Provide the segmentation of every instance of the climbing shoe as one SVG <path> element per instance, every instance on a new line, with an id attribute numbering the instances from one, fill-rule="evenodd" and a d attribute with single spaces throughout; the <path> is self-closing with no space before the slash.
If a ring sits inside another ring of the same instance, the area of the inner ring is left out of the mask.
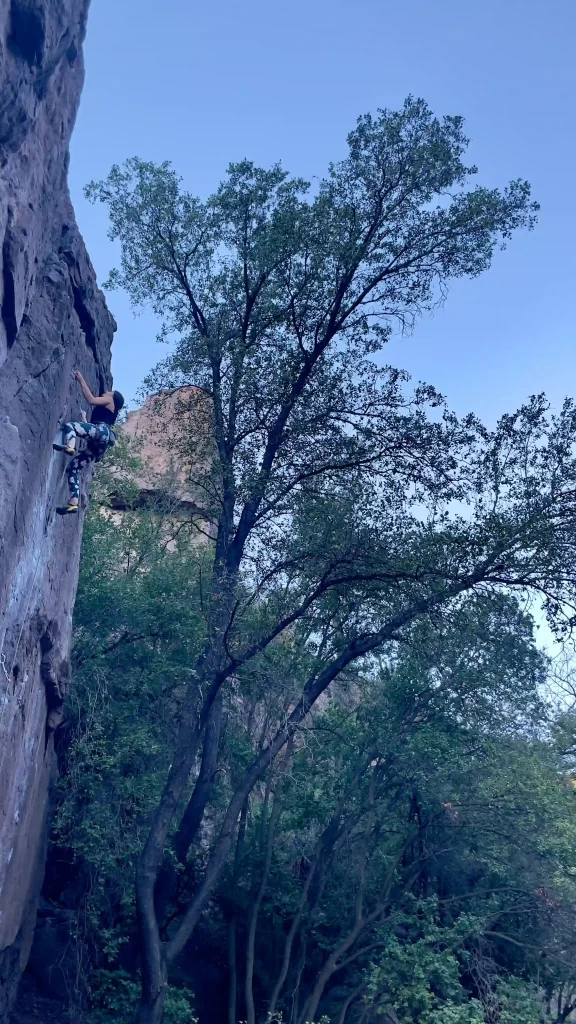
<path id="1" fill-rule="evenodd" d="M 79 512 L 79 505 L 75 504 L 67 504 L 69 505 L 57 507 L 56 510 L 57 514 L 63 516 L 69 514 L 74 514 Z"/>
<path id="2" fill-rule="evenodd" d="M 63 452 L 71 455 L 75 454 L 75 449 L 72 447 L 57 443 L 53 443 L 53 449 L 57 451 Z"/>

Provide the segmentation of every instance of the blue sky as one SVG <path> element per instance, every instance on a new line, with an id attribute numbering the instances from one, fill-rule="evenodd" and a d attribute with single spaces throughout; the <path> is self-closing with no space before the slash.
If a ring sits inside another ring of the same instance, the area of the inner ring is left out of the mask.
<path id="1" fill-rule="evenodd" d="M 545 390 L 555 405 L 575 388 L 574 240 L 576 236 L 576 205 L 574 201 L 576 60 L 576 2 L 565 0 L 297 0 L 93 0 L 86 45 L 86 83 L 73 142 L 70 181 L 78 218 L 100 281 L 115 262 L 116 250 L 107 240 L 105 208 L 89 206 L 81 194 L 85 182 L 106 175 L 112 163 L 133 155 L 155 160 L 171 160 L 190 190 L 204 197 L 216 187 L 229 161 L 247 157 L 266 166 L 280 159 L 291 172 L 308 178 L 323 174 L 329 161 L 344 155 L 346 135 L 360 113 L 400 105 L 408 92 L 424 97 L 438 114 L 463 114 L 471 141 L 470 157 L 479 167 L 479 183 L 503 186 L 511 177 L 527 177 L 542 207 L 537 230 L 516 236 L 483 278 L 453 284 L 444 309 L 420 321 L 412 337 L 392 342 L 385 357 L 446 393 L 457 412 L 473 410 L 488 420 L 518 405 L 528 394 Z M 111 292 L 108 302 L 118 321 L 113 362 L 115 384 L 131 401 L 148 369 L 163 355 L 150 316 L 134 317 L 124 296 Z"/>

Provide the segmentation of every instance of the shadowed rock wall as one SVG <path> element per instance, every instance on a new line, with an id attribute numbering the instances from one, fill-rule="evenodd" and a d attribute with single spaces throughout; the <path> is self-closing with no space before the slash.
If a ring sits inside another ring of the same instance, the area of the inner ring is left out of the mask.
<path id="1" fill-rule="evenodd" d="M 88 0 L 0 0 L 0 784 L 0 1021 L 5 1021 L 30 946 L 43 871 L 48 793 L 53 767 L 53 733 L 59 722 L 68 673 L 68 651 L 81 536 L 81 520 L 54 516 L 54 508 L 66 497 L 65 458 L 51 449 L 60 422 L 78 417 L 81 395 L 71 372 L 78 366 L 94 390 L 111 386 L 109 362 L 114 323 L 107 310 L 76 225 L 67 187 L 68 146 L 83 83 L 82 47 Z"/>

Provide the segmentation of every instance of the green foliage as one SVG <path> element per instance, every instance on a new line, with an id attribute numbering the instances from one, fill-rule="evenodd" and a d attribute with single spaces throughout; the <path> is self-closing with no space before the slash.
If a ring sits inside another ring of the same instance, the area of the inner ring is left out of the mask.
<path id="1" fill-rule="evenodd" d="M 487 907 L 484 914 L 462 914 L 454 925 L 439 924 L 438 906 L 434 900 L 414 904 L 411 914 L 396 922 L 405 936 L 402 942 L 392 933 L 382 952 L 368 970 L 367 1003 L 374 1006 L 376 1014 L 387 1006 L 393 1008 L 400 1024 L 493 1024 L 541 1024 L 543 1010 L 536 986 L 519 977 L 493 973 L 491 986 L 482 985 L 480 994 L 471 997 L 469 981 L 471 960 L 470 941 L 472 936 L 483 933 L 489 914 Z M 408 933 L 412 933 L 411 941 L 405 941 Z"/>
<path id="2" fill-rule="evenodd" d="M 461 965 L 449 945 L 453 937 L 448 929 L 430 928 L 428 934 L 409 944 L 391 940 L 378 962 L 378 967 L 372 969 L 368 998 L 381 1000 L 383 989 L 401 1024 L 443 1024 L 448 1021 L 452 1024 L 484 1024 L 484 1013 L 481 1003 L 475 999 L 471 999 L 461 983 Z"/>
<path id="3" fill-rule="evenodd" d="M 111 971 L 101 970 L 93 973 L 92 985 L 93 1009 L 90 1014 L 90 1024 L 132 1024 L 139 1001 L 140 985 L 123 970 Z M 188 989 L 170 987 L 167 991 L 164 1014 L 165 1024 L 198 1024 L 193 1011 L 193 995 Z"/>
<path id="4" fill-rule="evenodd" d="M 571 717 L 563 715 L 552 743 L 547 737 L 550 712 L 541 697 L 547 671 L 547 660 L 534 646 L 532 622 L 509 595 L 496 602 L 480 592 L 414 626 L 410 644 L 341 681 L 332 698 L 303 731 L 281 790 L 270 875 L 260 914 L 256 948 L 260 971 L 274 979 L 279 955 L 271 953 L 270 935 L 285 934 L 302 900 L 303 878 L 293 864 L 318 865 L 301 927 L 307 950 L 308 987 L 334 949 L 345 939 L 356 918 L 359 883 L 367 915 L 390 893 L 357 945 L 369 951 L 353 960 L 348 985 L 367 979 L 362 1001 L 379 1018 L 388 1006 L 404 1024 L 536 1024 L 534 982 L 552 992 L 565 970 L 550 959 L 544 972 L 536 950 L 542 946 L 553 951 L 570 941 L 562 915 L 576 904 L 574 790 L 559 779 Z M 71 852 L 88 883 L 84 907 L 93 972 L 89 975 L 94 1022 L 129 1021 L 137 1001 L 138 979 L 119 967 L 135 927 L 131 880 L 146 821 L 165 777 L 181 679 L 188 673 L 203 642 L 202 592 L 206 555 L 181 537 L 175 550 L 165 544 L 173 524 L 160 512 L 126 506 L 119 517 L 108 502 L 121 469 L 128 494 L 136 466 L 120 451 L 120 466 L 100 475 L 86 529 L 75 625 L 74 683 L 69 704 L 70 723 L 54 837 L 59 849 Z M 252 759 L 266 715 L 277 715 L 279 702 L 291 700 L 303 662 L 311 657 L 296 630 L 257 659 L 226 700 L 227 724 L 207 815 L 210 829 L 219 823 L 234 783 Z M 240 861 L 230 862 L 216 893 L 215 907 L 227 915 L 234 907 L 240 948 L 270 825 L 266 788 L 279 782 L 274 772 L 252 794 Z M 183 1024 L 191 1019 L 190 991 L 169 990 L 164 1020 Z M 476 941 L 482 941 L 490 978 L 488 989 L 475 981 Z M 178 915 L 181 895 L 191 883 L 192 862 L 179 868 L 179 887 L 167 914 Z M 341 1004 L 328 992 L 319 1011 L 337 1020 Z M 289 970 L 290 986 L 297 982 L 297 961 Z M 274 1019 L 289 1008 L 282 995 Z M 497 934 L 509 935 L 517 945 L 509 947 Z M 254 609 L 255 618 L 268 615 L 266 608 Z"/>
<path id="5" fill-rule="evenodd" d="M 243 254 L 250 282 L 264 275 L 256 312 L 261 327 L 282 324 L 289 332 L 282 350 L 271 344 L 267 358 L 290 358 L 289 337 L 302 322 L 306 335 L 330 308 L 334 281 L 344 281 L 360 256 L 363 262 L 347 297 L 347 305 L 358 312 L 353 328 L 361 334 L 374 328 L 366 293 L 376 293 L 379 306 L 406 311 L 431 307 L 436 284 L 461 275 L 476 276 L 489 266 L 495 245 L 518 227 L 532 225 L 537 206 L 530 202 L 527 182 L 514 181 L 503 191 L 467 185 L 476 170 L 461 161 L 467 145 L 461 117 L 436 118 L 423 100 L 408 98 L 401 110 L 362 116 L 348 138 L 348 157 L 332 165 L 311 199 L 306 198 L 310 185 L 301 179 L 292 179 L 278 166 L 266 171 L 246 161 L 230 165 L 226 181 L 205 204 L 181 189 L 179 179 L 168 163 L 156 165 L 135 158 L 113 168 L 107 180 L 87 186 L 87 198 L 108 204 L 112 238 L 122 240 L 122 271 L 113 275 L 110 283 L 124 287 L 138 305 L 152 299 L 167 332 L 185 332 L 178 289 L 171 268 L 175 256 L 187 275 L 205 322 L 218 323 L 233 352 L 235 321 L 244 296 Z M 296 303 L 293 318 L 285 307 L 288 267 Z M 312 324 L 303 320 L 303 308 L 314 310 Z M 364 252 L 367 230 L 371 229 L 370 249 Z M 260 346 L 258 374 L 262 373 Z"/>
<path id="6" fill-rule="evenodd" d="M 542 1006 L 536 986 L 527 984 L 517 978 L 509 978 L 499 981 L 496 992 L 496 999 L 497 1013 L 502 1024 L 541 1024 L 542 1018 Z"/>

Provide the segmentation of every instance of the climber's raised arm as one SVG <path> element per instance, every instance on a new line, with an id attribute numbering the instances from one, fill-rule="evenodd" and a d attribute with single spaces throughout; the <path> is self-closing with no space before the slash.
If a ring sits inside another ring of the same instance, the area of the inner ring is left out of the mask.
<path id="1" fill-rule="evenodd" d="M 107 392 L 100 396 L 94 396 L 90 390 L 85 379 L 79 370 L 75 370 L 75 376 L 80 385 L 85 398 L 92 406 L 106 406 L 111 409 L 114 409 L 114 400 L 112 392 Z"/>
<path id="2" fill-rule="evenodd" d="M 111 390 L 106 392 L 100 396 L 95 396 L 91 391 L 85 379 L 79 370 L 74 370 L 74 378 L 79 382 L 85 399 L 91 406 L 100 408 L 99 412 L 93 411 L 90 422 L 95 423 L 102 422 L 112 425 L 115 423 L 118 413 L 124 407 L 124 399 L 120 392 Z"/>
<path id="3" fill-rule="evenodd" d="M 75 376 L 80 384 L 82 391 L 87 402 L 93 406 L 108 406 L 112 408 L 114 407 L 114 401 L 112 392 L 107 392 L 100 396 L 93 395 L 85 379 L 79 370 L 75 370 Z"/>

